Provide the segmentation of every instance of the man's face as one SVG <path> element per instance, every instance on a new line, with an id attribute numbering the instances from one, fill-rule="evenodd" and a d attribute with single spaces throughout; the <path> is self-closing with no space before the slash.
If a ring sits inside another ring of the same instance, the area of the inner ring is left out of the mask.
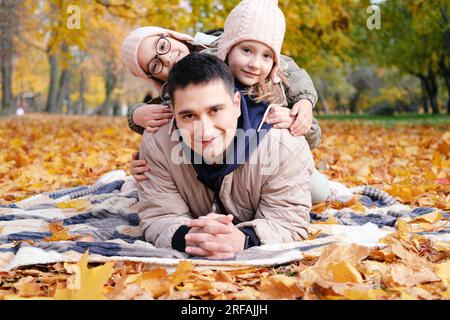
<path id="1" fill-rule="evenodd" d="M 225 87 L 223 81 L 218 80 L 205 85 L 190 85 L 185 88 L 175 90 L 174 95 L 174 99 L 175 120 L 185 143 L 193 150 L 197 153 L 203 156 L 206 161 L 211 163 L 216 162 L 220 163 L 224 152 L 231 143 L 236 133 L 238 120 L 241 112 L 240 107 L 240 95 L 238 91 L 232 95 Z"/>

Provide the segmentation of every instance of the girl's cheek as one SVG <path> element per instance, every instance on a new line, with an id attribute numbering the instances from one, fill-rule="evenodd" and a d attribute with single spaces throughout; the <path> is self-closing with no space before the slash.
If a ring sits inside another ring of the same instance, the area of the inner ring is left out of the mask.
<path id="1" fill-rule="evenodd" d="M 168 73 L 169 73 L 166 67 L 165 66 L 163 70 L 160 74 L 159 80 L 163 81 L 167 81 L 168 79 Z"/>
<path id="2" fill-rule="evenodd" d="M 268 62 L 264 69 L 264 79 L 268 77 L 273 67 L 273 62 L 269 63 Z"/>

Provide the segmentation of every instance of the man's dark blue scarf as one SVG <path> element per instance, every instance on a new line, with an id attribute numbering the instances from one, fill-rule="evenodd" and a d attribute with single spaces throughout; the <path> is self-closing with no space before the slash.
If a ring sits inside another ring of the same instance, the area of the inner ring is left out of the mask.
<path id="1" fill-rule="evenodd" d="M 252 134 L 248 134 L 241 136 L 238 133 L 233 139 L 234 149 L 231 145 L 225 152 L 226 156 L 222 164 L 208 164 L 195 152 L 182 142 L 185 155 L 189 155 L 191 163 L 196 171 L 198 180 L 214 192 L 214 201 L 219 207 L 220 213 L 225 214 L 227 213 L 220 199 L 219 194 L 223 178 L 248 160 L 266 134 L 272 127 L 270 124 L 264 123 L 261 127 L 259 133 L 257 130 L 264 116 L 265 112 L 268 107 L 267 103 L 261 102 L 257 103 L 244 93 L 245 88 L 237 82 L 236 86 L 241 92 L 241 115 L 238 120 L 237 129 L 248 133 L 247 130 L 252 130 Z M 172 239 L 172 248 L 184 252 L 186 247 L 185 236 L 191 229 L 183 224 L 175 233 Z M 246 243 L 244 249 L 254 246 L 259 246 L 261 243 L 258 237 L 252 227 L 239 228 L 247 237 Z M 252 139 L 257 139 L 255 143 Z M 230 153 L 230 149 L 235 151 Z"/>

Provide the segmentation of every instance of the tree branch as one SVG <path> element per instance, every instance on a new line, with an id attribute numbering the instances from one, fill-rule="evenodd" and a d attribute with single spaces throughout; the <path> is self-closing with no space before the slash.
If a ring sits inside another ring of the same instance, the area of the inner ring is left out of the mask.
<path id="1" fill-rule="evenodd" d="M 95 0 L 96 3 L 100 5 L 105 7 L 112 15 L 123 18 L 129 20 L 135 19 L 138 18 L 143 18 L 144 16 L 135 10 L 134 6 L 131 6 L 125 2 L 126 3 L 116 4 L 112 4 L 108 2 L 110 1 L 104 0 Z M 127 12 L 131 11 L 134 16 L 130 15 L 125 15 L 117 12 L 116 10 L 120 10 L 122 9 L 127 11 Z"/>

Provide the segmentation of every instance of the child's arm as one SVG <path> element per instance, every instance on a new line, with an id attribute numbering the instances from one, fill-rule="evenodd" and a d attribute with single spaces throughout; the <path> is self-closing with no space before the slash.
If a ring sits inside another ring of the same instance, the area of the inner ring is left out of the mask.
<path id="1" fill-rule="evenodd" d="M 295 103 L 291 111 L 291 116 L 297 117 L 294 122 L 290 128 L 291 133 L 295 136 L 305 135 L 309 130 L 311 128 L 313 116 L 313 107 L 310 101 L 306 99 L 302 99 Z"/>
<path id="2" fill-rule="evenodd" d="M 130 129 L 142 135 L 145 129 L 146 130 L 153 133 L 159 130 L 159 127 L 169 122 L 167 121 L 172 118 L 173 114 L 167 106 L 156 104 L 147 104 L 143 103 L 130 107 L 127 114 L 128 122 Z M 131 172 L 134 178 L 138 181 L 142 181 L 148 178 L 143 174 L 149 170 L 144 160 L 139 160 L 137 153 L 133 153 L 130 165 Z"/>
<path id="3" fill-rule="evenodd" d="M 294 123 L 295 117 L 290 115 L 291 110 L 289 108 L 280 106 L 276 106 L 271 106 L 271 107 L 268 113 L 267 118 L 265 122 L 272 125 L 273 128 L 282 129 L 288 129 Z"/>
<path id="4" fill-rule="evenodd" d="M 173 115 L 172 111 L 167 106 L 158 104 L 139 104 L 135 106 L 130 108 L 127 115 L 129 127 L 134 131 L 141 134 L 143 133 L 144 128 L 148 131 L 153 133 L 159 130 L 161 126 L 169 122 Z"/>
<path id="5" fill-rule="evenodd" d="M 309 100 L 314 108 L 318 99 L 318 95 L 312 80 L 307 72 L 303 69 L 298 66 L 293 59 L 285 55 L 281 55 L 281 67 L 286 75 L 288 80 L 286 93 L 287 101 L 288 105 L 292 108 L 295 103 L 303 99 Z"/>
<path id="6" fill-rule="evenodd" d="M 282 68 L 287 78 L 287 83 L 285 86 L 285 91 L 287 99 L 288 107 L 292 109 L 290 115 L 296 118 L 293 124 L 291 125 L 290 130 L 293 135 L 304 135 L 311 149 L 311 150 L 319 145 L 321 141 L 321 132 L 320 127 L 317 121 L 313 116 L 313 108 L 314 108 L 318 98 L 317 92 L 311 79 L 306 71 L 298 66 L 292 58 L 282 55 Z"/>
<path id="7" fill-rule="evenodd" d="M 322 139 L 322 136 L 321 129 L 317 120 L 313 116 L 312 124 L 310 130 L 305 134 L 305 138 L 311 150 L 312 150 L 317 147 L 320 143 Z"/>
<path id="8" fill-rule="evenodd" d="M 133 119 L 133 115 L 137 108 L 138 108 L 145 105 L 144 103 L 139 103 L 141 104 L 134 105 L 129 107 L 127 111 L 127 120 L 129 128 L 133 131 L 141 135 L 142 135 L 145 129 L 145 128 L 138 125 L 134 123 Z"/>
<path id="9" fill-rule="evenodd" d="M 293 109 L 290 111 L 290 115 L 294 117 L 295 119 L 292 124 L 289 128 L 292 135 L 297 136 L 304 135 L 309 145 L 311 150 L 317 147 L 320 143 L 322 138 L 321 129 L 317 120 L 313 117 L 313 113 L 312 109 L 311 104 L 308 100 L 301 100 L 295 104 Z M 296 116 L 296 111 L 298 113 Z"/>
<path id="10" fill-rule="evenodd" d="M 139 159 L 139 152 L 135 152 L 132 154 L 132 158 L 130 164 L 130 170 L 132 175 L 136 180 L 137 181 L 143 181 L 149 178 L 144 174 L 149 171 L 147 164 L 145 159 Z"/>
<path id="11" fill-rule="evenodd" d="M 297 117 L 290 115 L 291 111 L 289 108 L 280 106 L 272 106 L 267 116 L 266 123 L 272 124 L 273 128 L 281 129 L 282 128 L 290 128 L 293 124 L 296 118 Z M 318 146 L 320 144 L 322 135 L 321 134 L 321 129 L 317 121 L 314 117 L 312 120 L 312 124 L 309 129 L 305 136 L 311 150 Z"/>

